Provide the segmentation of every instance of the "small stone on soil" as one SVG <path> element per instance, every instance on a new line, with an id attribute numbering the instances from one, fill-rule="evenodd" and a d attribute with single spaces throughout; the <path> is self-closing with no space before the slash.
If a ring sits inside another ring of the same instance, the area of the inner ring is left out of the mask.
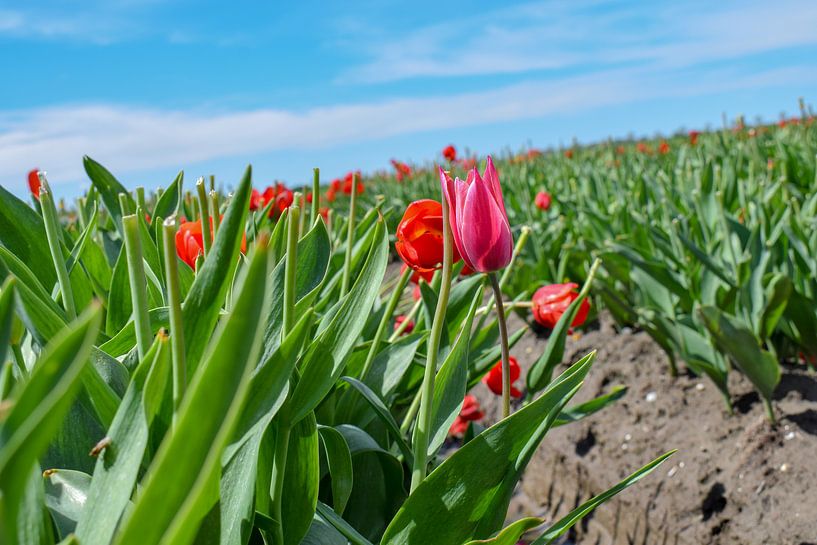
<path id="1" fill-rule="evenodd" d="M 650 403 L 656 401 L 658 396 L 656 392 L 652 391 L 646 394 L 645 400 Z"/>

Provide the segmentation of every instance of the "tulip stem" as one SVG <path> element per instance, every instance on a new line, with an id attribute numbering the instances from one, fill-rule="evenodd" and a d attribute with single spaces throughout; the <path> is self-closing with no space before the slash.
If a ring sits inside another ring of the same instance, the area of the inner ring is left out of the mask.
<path id="1" fill-rule="evenodd" d="M 341 296 L 345 295 L 349 288 L 351 272 L 351 265 L 355 231 L 356 197 L 357 193 L 356 189 L 358 181 L 358 174 L 353 175 L 352 189 L 350 199 L 348 224 L 347 225 L 347 237 L 346 252 L 344 258 L 344 265 L 341 288 Z"/>
<path id="2" fill-rule="evenodd" d="M 220 206 L 219 202 L 218 195 L 213 189 L 209 193 L 210 207 L 211 213 L 213 220 L 213 237 L 215 237 L 217 233 L 220 226 Z"/>
<path id="3" fill-rule="evenodd" d="M 503 418 L 510 416 L 510 390 L 511 392 L 509 348 L 507 328 L 504 306 L 500 284 L 495 273 L 488 273 L 488 277 L 490 281 L 494 294 L 494 298 L 497 303 L 496 308 L 500 336 L 502 381 L 502 398 Z"/>
<path id="4" fill-rule="evenodd" d="M 427 347 L 427 356 L 421 392 L 419 413 L 414 432 L 414 460 L 411 484 L 411 493 L 415 490 L 426 477 L 428 462 L 428 447 L 430 432 L 432 424 L 432 409 L 439 348 L 442 333 L 445 323 L 452 276 L 453 246 L 454 242 L 449 219 L 449 207 L 444 199 L 442 209 L 442 219 L 444 239 L 443 263 L 439 295 Z"/>
<path id="5" fill-rule="evenodd" d="M 421 390 L 418 390 L 412 401 L 411 405 L 409 407 L 402 423 L 400 429 L 403 434 L 407 433 L 410 427 L 411 422 L 413 421 L 416 415 L 419 408 L 421 397 Z"/>
<path id="6" fill-rule="evenodd" d="M 153 339 L 148 310 L 148 305 L 143 255 L 139 231 L 138 217 L 132 214 L 122 217 L 125 247 L 133 312 L 133 317 L 136 335 L 138 356 L 141 363 L 152 343 Z"/>
<path id="7" fill-rule="evenodd" d="M 60 227 L 57 217 L 57 213 L 50 188 L 45 177 L 44 173 L 39 173 L 41 183 L 40 198 L 41 207 L 48 245 L 55 268 L 64 309 L 69 320 L 75 319 L 77 315 L 74 302 L 72 286 L 61 246 L 61 238 Z"/>
<path id="8" fill-rule="evenodd" d="M 203 248 L 205 258 L 209 253 L 212 242 L 210 227 L 209 212 L 209 206 L 206 188 L 205 187 L 205 181 L 203 177 L 200 177 L 196 183 L 200 216 L 199 220 L 201 224 Z"/>
<path id="9" fill-rule="evenodd" d="M 172 379 L 173 423 L 175 429 L 176 415 L 186 388 L 186 375 L 181 302 L 181 292 L 178 274 L 178 265 L 174 239 L 177 226 L 175 216 L 164 221 L 162 225 L 163 244 L 167 293 L 167 304 L 169 308 L 169 318 L 172 361 Z"/>
<path id="10" fill-rule="evenodd" d="M 406 267 L 392 293 L 373 339 L 360 375 L 360 380 L 363 381 L 370 370 L 374 359 L 378 351 L 381 342 L 402 294 L 413 272 L 411 268 Z"/>
<path id="11" fill-rule="evenodd" d="M 530 234 L 531 230 L 529 226 L 525 225 L 522 228 L 518 239 L 513 250 L 511 260 L 505 269 L 499 281 L 500 288 L 503 288 L 507 283 L 510 277 L 514 263 L 524 247 Z M 485 307 L 485 311 L 478 324 L 477 331 L 481 330 L 484 325 L 485 320 L 492 309 L 496 300 L 502 300 L 498 295 L 488 301 Z"/>
<path id="12" fill-rule="evenodd" d="M 312 197 L 311 210 L 311 222 L 313 225 L 318 221 L 320 208 L 320 169 L 316 167 L 313 170 Z"/>

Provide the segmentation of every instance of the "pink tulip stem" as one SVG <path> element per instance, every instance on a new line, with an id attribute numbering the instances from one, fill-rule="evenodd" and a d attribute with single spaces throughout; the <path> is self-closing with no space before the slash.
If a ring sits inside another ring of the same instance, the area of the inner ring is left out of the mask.
<path id="1" fill-rule="evenodd" d="M 503 418 L 510 416 L 510 406 L 511 390 L 510 369 L 509 346 L 507 328 L 504 305 L 500 284 L 494 272 L 487 274 L 493 290 L 496 303 L 496 307 L 500 338 L 502 369 L 502 396 Z"/>

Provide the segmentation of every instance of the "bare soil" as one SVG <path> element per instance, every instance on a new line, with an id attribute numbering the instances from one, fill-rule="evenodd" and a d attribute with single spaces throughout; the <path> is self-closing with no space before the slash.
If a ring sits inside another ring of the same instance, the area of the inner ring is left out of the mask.
<path id="1" fill-rule="evenodd" d="M 736 414 L 728 415 L 721 395 L 709 381 L 683 372 L 676 379 L 669 375 L 666 356 L 647 334 L 626 328 L 618 332 L 604 314 L 599 323 L 568 341 L 565 361 L 573 362 L 593 349 L 599 350 L 597 360 L 575 401 L 588 400 L 620 384 L 629 387 L 626 396 L 600 413 L 550 432 L 532 460 L 519 487 L 508 516 L 509 520 L 531 515 L 550 517 L 554 520 L 664 452 L 678 448 L 678 452 L 653 473 L 595 511 L 568 538 L 577 545 L 638 544 L 696 545 L 757 544 L 817 545 L 817 378 L 800 366 L 785 367 L 776 395 L 777 426 L 767 422 L 763 407 L 749 382 L 736 373 L 730 386 Z M 512 351 L 525 370 L 542 353 L 545 339 L 529 331 Z M 499 413 L 499 401 L 482 383 L 473 390 L 487 412 L 486 423 L 494 423 Z"/>

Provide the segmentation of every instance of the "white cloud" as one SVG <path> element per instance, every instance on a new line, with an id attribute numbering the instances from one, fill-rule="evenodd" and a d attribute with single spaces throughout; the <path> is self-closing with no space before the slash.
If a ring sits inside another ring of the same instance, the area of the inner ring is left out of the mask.
<path id="1" fill-rule="evenodd" d="M 808 66 L 772 70 L 751 75 L 719 70 L 690 77 L 682 70 L 667 74 L 656 74 L 638 69 L 613 70 L 556 81 L 532 81 L 486 91 L 434 97 L 395 99 L 378 102 L 329 106 L 300 112 L 269 109 L 235 112 L 169 111 L 110 105 L 66 106 L 0 114 L 0 179 L 13 190 L 22 188 L 25 171 L 34 167 L 46 169 L 57 183 L 75 182 L 84 178 L 80 157 L 88 153 L 118 174 L 125 175 L 162 167 L 180 168 L 201 161 L 232 157 L 251 158 L 261 153 L 295 149 L 319 149 L 413 133 L 515 121 L 658 98 L 669 99 L 775 85 L 817 83 L 817 74 Z"/>
<path id="2" fill-rule="evenodd" d="M 568 68 L 586 69 L 593 66 L 635 62 L 656 67 L 685 66 L 734 58 L 783 48 L 817 44 L 817 4 L 811 0 L 780 0 L 771 4 L 765 1 L 658 3 L 636 8 L 616 5 L 614 9 L 606 9 L 609 2 L 540 2 L 484 13 L 413 29 L 404 33 L 391 29 L 374 27 L 368 34 L 358 33 L 353 43 L 360 43 L 367 61 L 346 71 L 338 78 L 338 82 L 379 83 L 421 77 L 467 76 L 518 73 Z"/>

